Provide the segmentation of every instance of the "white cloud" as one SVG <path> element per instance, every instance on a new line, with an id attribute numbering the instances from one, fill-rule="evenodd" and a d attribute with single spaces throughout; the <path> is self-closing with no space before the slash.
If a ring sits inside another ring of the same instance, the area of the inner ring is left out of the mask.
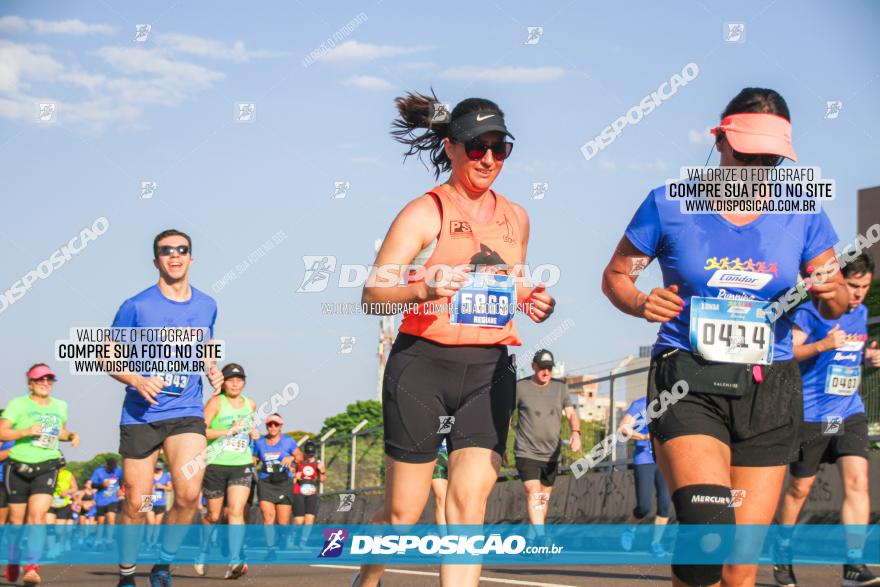
<path id="1" fill-rule="evenodd" d="M 423 46 L 407 47 L 384 45 L 378 45 L 350 40 L 339 45 L 322 56 L 322 60 L 333 62 L 363 62 L 370 61 L 386 57 L 392 57 L 402 55 L 406 55 L 428 50 L 431 47 Z"/>
<path id="2" fill-rule="evenodd" d="M 393 85 L 385 79 L 373 76 L 363 75 L 355 75 L 342 82 L 343 84 L 366 90 L 385 90 L 393 88 Z"/>
<path id="3" fill-rule="evenodd" d="M 710 133 L 711 127 L 707 126 L 704 131 L 701 132 L 695 129 L 688 130 L 688 139 L 691 144 L 711 144 L 714 140 L 714 136 Z"/>
<path id="4" fill-rule="evenodd" d="M 239 62 L 244 62 L 254 58 L 271 58 L 288 56 L 290 53 L 265 50 L 247 50 L 243 41 L 239 40 L 228 46 L 217 40 L 184 34 L 170 33 L 158 35 L 156 39 L 157 45 L 175 53 L 183 53 L 210 58 L 231 60 Z"/>
<path id="5" fill-rule="evenodd" d="M 111 35 L 116 33 L 117 27 L 104 24 L 89 24 L 77 19 L 71 19 L 60 21 L 48 21 L 40 19 L 26 20 L 16 15 L 8 15 L 0 18 L 0 31 L 7 32 L 26 32 L 31 31 L 37 34 L 55 34 L 81 36 L 100 34 L 105 35 Z"/>
<path id="6" fill-rule="evenodd" d="M 435 68 L 437 64 L 432 61 L 422 61 L 418 62 L 408 62 L 400 64 L 399 67 L 402 69 L 419 70 L 431 69 Z"/>
<path id="7" fill-rule="evenodd" d="M 6 16 L 0 17 L 0 32 L 25 32 L 28 28 L 27 22 L 23 18 L 12 15 L 8 15 Z"/>
<path id="8" fill-rule="evenodd" d="M 49 55 L 38 53 L 27 46 L 0 40 L 0 91 L 8 93 L 17 93 L 22 85 L 25 89 L 29 86 L 25 80 L 47 80 L 58 74 L 64 66 Z"/>
<path id="9" fill-rule="evenodd" d="M 503 83 L 531 83 L 551 81 L 561 78 L 565 72 L 561 67 L 548 66 L 531 68 L 527 67 L 516 67 L 512 66 L 498 67 L 460 66 L 445 69 L 439 75 L 444 78 L 465 81 L 473 81 Z"/>

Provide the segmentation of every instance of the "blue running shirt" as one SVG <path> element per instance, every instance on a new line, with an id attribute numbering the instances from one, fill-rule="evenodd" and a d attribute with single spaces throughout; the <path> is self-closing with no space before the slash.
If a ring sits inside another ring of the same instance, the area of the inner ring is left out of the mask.
<path id="1" fill-rule="evenodd" d="M 670 347 L 691 351 L 690 332 L 691 296 L 766 301 L 776 301 L 796 284 L 800 267 L 836 244 L 838 238 L 825 212 L 821 211 L 817 214 L 763 214 L 745 226 L 736 226 L 717 214 L 681 214 L 678 202 L 665 199 L 666 187 L 662 186 L 651 191 L 636 212 L 625 232 L 625 236 L 641 252 L 658 260 L 662 271 L 664 286 L 679 285 L 678 295 L 685 303 L 685 308 L 676 318 L 661 324 L 655 344 L 653 355 Z M 792 359 L 791 321 L 784 313 L 773 325 L 775 336 L 772 361 Z"/>
<path id="2" fill-rule="evenodd" d="M 214 299 L 193 287 L 190 300 L 183 302 L 172 301 L 162 294 L 156 284 L 123 302 L 113 321 L 112 327 L 156 327 L 207 328 L 212 338 L 217 314 L 217 307 Z M 131 386 L 126 387 L 126 395 L 123 405 L 121 420 L 122 425 L 156 422 L 173 418 L 194 417 L 204 417 L 201 376 L 196 374 L 174 374 L 176 381 L 185 381 L 185 385 L 175 390 L 180 395 L 159 394 L 156 399 L 159 405 L 151 405 Z M 141 375 L 150 376 L 149 372 Z"/>

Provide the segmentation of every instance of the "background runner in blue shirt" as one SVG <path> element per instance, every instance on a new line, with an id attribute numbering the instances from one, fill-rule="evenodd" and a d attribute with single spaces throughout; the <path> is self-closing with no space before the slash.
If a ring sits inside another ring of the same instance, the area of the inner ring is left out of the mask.
<path id="1" fill-rule="evenodd" d="M 653 509 L 653 496 L 656 489 L 657 501 L 657 513 L 654 520 L 654 531 L 650 549 L 657 556 L 665 556 L 669 554 L 662 544 L 663 535 L 669 520 L 671 502 L 667 483 L 654 459 L 652 444 L 648 430 L 646 413 L 647 399 L 644 395 L 631 403 L 621 421 L 619 433 L 634 440 L 633 464 L 636 505 L 628 522 L 628 528 L 621 537 L 621 545 L 624 550 L 631 551 L 636 533 L 636 527 Z"/>
<path id="2" fill-rule="evenodd" d="M 880 580 L 862 563 L 865 535 L 870 519 L 870 505 L 868 471 L 868 424 L 864 405 L 859 393 L 863 363 L 880 368 L 880 351 L 876 350 L 877 341 L 869 342 L 867 328 L 868 311 L 864 304 L 874 275 L 874 263 L 867 254 L 862 253 L 844 266 L 842 272 L 850 297 L 848 311 L 836 319 L 824 319 L 811 302 L 804 303 L 794 311 L 794 354 L 799 362 L 803 378 L 804 405 L 803 420 L 799 426 L 798 448 L 789 469 L 791 474 L 779 515 L 779 539 L 775 544 L 775 558 L 782 562 L 774 567 L 774 574 L 778 584 L 796 583 L 791 562 L 791 541 L 796 523 L 822 463 L 837 464 L 841 475 L 844 494 L 840 512 L 840 524 L 846 524 L 847 564 L 843 568 L 843 585 L 880 585 Z"/>
<path id="3" fill-rule="evenodd" d="M 277 412 L 266 419 L 267 434 L 255 441 L 253 450 L 255 461 L 260 461 L 258 488 L 259 504 L 262 515 L 268 550 L 266 560 L 276 560 L 276 545 L 285 545 L 288 537 L 293 503 L 293 470 L 296 462 L 303 459 L 297 443 L 292 437 L 282 433 L 283 420 Z M 276 541 L 275 530 L 277 523 L 280 535 Z"/>
<path id="4" fill-rule="evenodd" d="M 119 513 L 119 492 L 122 481 L 122 470 L 117 465 L 115 459 L 109 458 L 104 466 L 95 470 L 89 479 L 90 485 L 95 491 L 96 514 L 98 526 L 96 542 L 96 550 L 107 550 L 113 541 L 114 527 L 117 513 Z"/>

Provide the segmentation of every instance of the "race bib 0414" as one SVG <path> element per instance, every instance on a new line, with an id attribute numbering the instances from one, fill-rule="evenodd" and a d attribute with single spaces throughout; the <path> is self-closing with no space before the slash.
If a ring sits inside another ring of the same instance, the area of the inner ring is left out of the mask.
<path id="1" fill-rule="evenodd" d="M 729 363 L 757 364 L 768 365 L 772 363 L 774 342 L 774 331 L 769 312 L 771 302 L 701 297 L 696 296 L 691 298 L 690 313 L 690 330 L 689 335 L 692 350 L 706 360 Z"/>

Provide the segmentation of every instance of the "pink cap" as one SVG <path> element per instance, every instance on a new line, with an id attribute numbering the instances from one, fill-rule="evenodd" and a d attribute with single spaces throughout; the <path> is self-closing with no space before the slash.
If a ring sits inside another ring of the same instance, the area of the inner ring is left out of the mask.
<path id="1" fill-rule="evenodd" d="M 281 417 L 280 416 L 276 414 L 272 414 L 266 418 L 266 423 L 274 422 L 280 424 L 278 425 L 283 425 L 283 421 Z"/>
<path id="2" fill-rule="evenodd" d="M 715 135 L 723 132 L 731 146 L 736 151 L 747 154 L 769 154 L 781 156 L 796 162 L 796 155 L 792 145 L 792 127 L 790 122 L 781 116 L 769 113 L 737 113 L 723 118 L 720 125 L 712 129 L 711 133 Z"/>
<path id="3" fill-rule="evenodd" d="M 30 380 L 34 380 L 39 379 L 46 376 L 50 376 L 54 378 L 57 378 L 53 371 L 49 367 L 45 365 L 38 365 L 30 369 L 27 373 L 27 378 Z"/>

